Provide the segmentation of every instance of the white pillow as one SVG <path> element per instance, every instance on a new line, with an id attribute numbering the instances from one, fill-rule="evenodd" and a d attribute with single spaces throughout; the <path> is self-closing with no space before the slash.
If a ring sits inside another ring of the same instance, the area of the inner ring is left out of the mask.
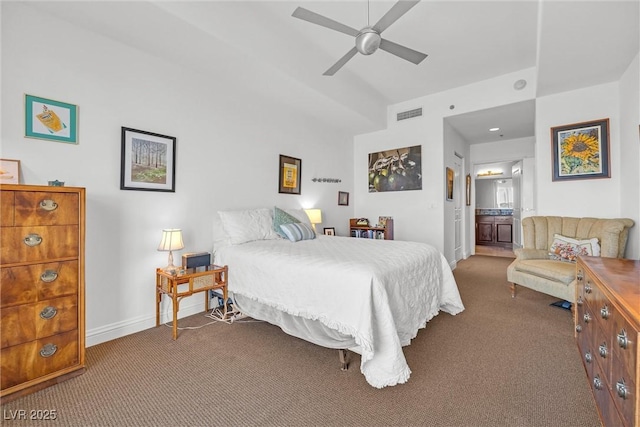
<path id="1" fill-rule="evenodd" d="M 549 254 L 551 259 L 563 261 L 575 262 L 580 255 L 596 256 L 600 256 L 600 246 L 597 238 L 592 238 L 579 240 L 558 234 L 554 234 L 554 240 L 549 250 Z"/>
<path id="2" fill-rule="evenodd" d="M 218 213 L 221 219 L 224 230 L 229 237 L 231 244 L 239 244 L 251 241 L 261 240 L 277 239 L 281 237 L 273 230 L 273 218 L 271 209 L 263 208 L 259 209 L 236 211 L 219 211 Z"/>
<path id="3" fill-rule="evenodd" d="M 219 213 L 215 213 L 213 220 L 213 248 L 214 254 L 217 249 L 231 245 L 231 241 L 229 236 L 226 232 L 222 223 L 222 220 Z"/>
<path id="4" fill-rule="evenodd" d="M 289 223 L 280 225 L 280 227 L 283 232 L 290 241 L 295 242 L 302 240 L 310 240 L 315 238 L 315 233 L 311 226 L 303 223 Z"/>
<path id="5" fill-rule="evenodd" d="M 311 222 L 307 214 L 304 209 L 283 209 L 285 212 L 291 215 L 297 219 L 302 223 L 304 223 L 311 226 Z"/>

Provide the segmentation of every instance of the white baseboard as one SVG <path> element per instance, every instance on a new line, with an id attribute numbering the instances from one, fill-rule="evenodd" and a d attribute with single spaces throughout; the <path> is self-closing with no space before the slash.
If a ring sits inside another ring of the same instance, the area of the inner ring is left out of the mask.
<path id="1" fill-rule="evenodd" d="M 141 316 L 92 329 L 86 331 L 86 347 L 90 347 L 105 342 L 148 329 L 155 327 L 156 323 L 155 312 L 154 314 Z M 204 312 L 203 302 L 200 301 L 189 306 L 181 307 L 178 313 L 178 319 L 200 313 Z M 172 322 L 172 315 L 169 308 L 169 312 L 161 313 L 160 323 Z M 169 335 L 172 334 L 167 327 Z"/>

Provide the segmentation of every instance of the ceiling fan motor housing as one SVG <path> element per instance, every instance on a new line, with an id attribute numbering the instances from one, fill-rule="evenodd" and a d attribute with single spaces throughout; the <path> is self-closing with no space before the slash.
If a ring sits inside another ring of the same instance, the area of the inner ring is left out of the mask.
<path id="1" fill-rule="evenodd" d="M 367 28 L 362 29 L 356 37 L 356 48 L 361 54 L 366 55 L 371 55 L 380 47 L 381 37 L 378 32 L 369 27 L 365 27 Z"/>

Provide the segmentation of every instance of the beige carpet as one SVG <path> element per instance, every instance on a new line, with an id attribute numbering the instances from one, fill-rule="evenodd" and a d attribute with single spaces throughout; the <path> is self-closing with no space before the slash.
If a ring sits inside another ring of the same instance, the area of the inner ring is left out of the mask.
<path id="1" fill-rule="evenodd" d="M 467 309 L 456 317 L 443 313 L 432 320 L 404 352 L 413 374 L 407 384 L 378 390 L 368 385 L 359 370 L 359 355 L 350 354 L 351 364 L 347 372 L 340 371 L 337 351 L 323 348 L 287 335 L 274 326 L 260 322 L 225 324 L 219 323 L 193 330 L 181 330 L 177 341 L 171 341 L 171 329 L 163 326 L 87 348 L 88 371 L 82 376 L 3 405 L 4 425 L 115 426 L 413 426 L 558 426 L 595 427 L 601 425 L 573 337 L 570 311 L 548 306 L 555 299 L 523 288 L 516 299 L 511 298 L 505 276 L 509 258 L 474 256 L 460 263 L 454 273 Z M 56 422 L 9 421 L 6 414 L 19 409 L 57 410 L 58 418 Z M 179 321 L 181 327 L 205 324 L 210 320 L 198 314 Z"/>

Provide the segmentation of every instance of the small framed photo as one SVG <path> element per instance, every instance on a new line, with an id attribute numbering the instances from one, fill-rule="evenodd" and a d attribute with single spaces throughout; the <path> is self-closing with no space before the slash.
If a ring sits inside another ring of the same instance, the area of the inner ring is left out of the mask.
<path id="1" fill-rule="evenodd" d="M 11 159 L 0 159 L 0 184 L 20 184 L 20 161 Z"/>
<path id="2" fill-rule="evenodd" d="M 454 187 L 454 170 L 448 167 L 446 167 L 446 200 L 448 201 L 452 201 L 453 199 Z"/>
<path id="3" fill-rule="evenodd" d="M 599 120 L 560 126 L 551 128 L 553 159 L 553 173 L 552 180 L 556 181 L 601 178 L 610 178 L 609 137 L 609 118 Z"/>
<path id="4" fill-rule="evenodd" d="M 335 236 L 335 228 L 333 227 L 326 227 L 322 230 L 324 231 L 324 235 L 333 236 Z"/>
<path id="5" fill-rule="evenodd" d="M 74 144 L 78 144 L 78 106 L 71 104 L 26 94 L 25 97 L 25 137 L 41 139 Z"/>
<path id="6" fill-rule="evenodd" d="M 349 204 L 349 194 L 350 193 L 346 192 L 339 191 L 338 196 L 338 205 L 341 206 L 348 206 Z"/>
<path id="7" fill-rule="evenodd" d="M 279 183 L 278 192 L 286 194 L 294 194 L 298 195 L 301 194 L 301 160 L 296 158 L 284 155 L 279 155 Z"/>
<path id="8" fill-rule="evenodd" d="M 168 136 L 129 128 L 121 127 L 121 190 L 134 190 L 175 192 L 175 170 L 176 148 L 176 138 Z"/>

